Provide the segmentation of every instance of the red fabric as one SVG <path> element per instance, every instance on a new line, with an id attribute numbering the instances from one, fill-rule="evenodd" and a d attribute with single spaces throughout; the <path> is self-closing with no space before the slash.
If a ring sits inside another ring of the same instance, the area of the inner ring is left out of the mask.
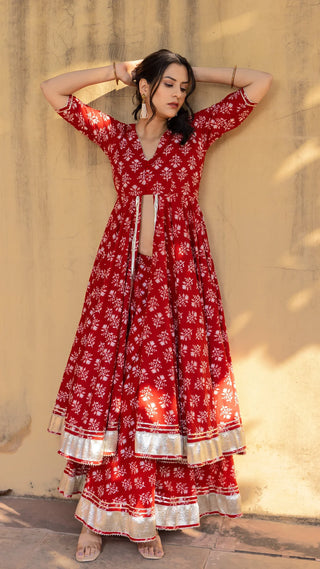
<path id="1" fill-rule="evenodd" d="M 75 97 L 70 97 L 68 105 L 58 113 L 100 146 L 110 159 L 118 198 L 110 217 L 93 267 L 78 328 L 54 409 L 54 416 L 64 418 L 63 439 L 60 452 L 69 459 L 66 471 L 67 479 L 76 480 L 81 474 L 86 477 L 82 500 L 93 504 L 97 511 L 112 511 L 117 505 L 131 516 L 153 516 L 155 505 L 173 507 L 173 499 L 184 505 L 195 504 L 201 494 L 238 495 L 231 454 L 245 452 L 241 436 L 241 423 L 221 299 L 203 216 L 198 203 L 199 184 L 206 152 L 211 144 L 225 132 L 239 125 L 250 113 L 253 107 L 241 89 L 212 107 L 196 113 L 193 122 L 195 132 L 184 146 L 180 146 L 180 136 L 165 131 L 152 160 L 145 159 L 134 125 L 126 125 L 82 103 Z M 149 192 L 158 199 L 152 259 L 137 253 L 141 216 L 139 197 Z M 78 517 L 101 533 L 121 533 L 137 540 L 126 524 L 119 529 L 90 524 L 82 515 L 81 500 Z M 155 527 L 182 527 L 196 523 L 163 524 L 155 520 Z M 233 514 L 231 510 L 219 513 Z"/>
<path id="2" fill-rule="evenodd" d="M 213 493 L 224 495 L 236 495 L 238 491 L 234 473 L 233 460 L 231 456 L 210 465 L 192 468 L 187 463 L 169 462 L 137 457 L 135 451 L 135 439 L 136 417 L 139 407 L 137 398 L 139 391 L 139 351 L 144 328 L 143 324 L 146 306 L 151 265 L 150 257 L 138 254 L 137 269 L 134 285 L 133 298 L 130 310 L 130 328 L 127 347 L 126 369 L 120 413 L 118 446 L 116 456 L 105 458 L 100 466 L 92 466 L 87 469 L 85 485 L 76 515 L 78 519 L 90 525 L 90 521 L 87 516 L 83 516 L 81 507 L 82 501 L 87 500 L 96 505 L 100 511 L 123 511 L 130 516 L 150 518 L 154 512 L 155 504 L 173 509 L 176 504 L 196 504 L 198 495 Z M 175 529 L 198 524 L 172 517 L 175 523 L 168 525 L 155 524 L 158 529 Z M 66 472 L 69 477 L 82 473 L 82 467 L 68 460 Z M 139 540 L 125 531 L 116 532 L 107 525 L 102 529 L 98 526 L 100 533 L 124 533 L 134 540 Z M 97 530 L 96 516 L 96 508 L 93 508 L 94 514 L 91 527 Z M 217 510 L 205 513 L 219 513 Z"/>

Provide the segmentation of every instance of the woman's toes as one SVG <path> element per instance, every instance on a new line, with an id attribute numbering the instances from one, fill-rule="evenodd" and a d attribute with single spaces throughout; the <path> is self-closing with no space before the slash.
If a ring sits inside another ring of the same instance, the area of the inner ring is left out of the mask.
<path id="1" fill-rule="evenodd" d="M 155 539 L 155 540 L 141 544 L 138 545 L 138 549 L 141 555 L 146 558 L 153 558 L 157 559 L 162 558 L 164 554 L 161 542 L 160 536 L 158 534 Z"/>
<path id="2" fill-rule="evenodd" d="M 99 556 L 101 549 L 102 539 L 100 535 L 96 534 L 84 526 L 83 527 L 79 537 L 77 549 L 76 554 L 76 560 L 82 562 L 93 561 Z"/>

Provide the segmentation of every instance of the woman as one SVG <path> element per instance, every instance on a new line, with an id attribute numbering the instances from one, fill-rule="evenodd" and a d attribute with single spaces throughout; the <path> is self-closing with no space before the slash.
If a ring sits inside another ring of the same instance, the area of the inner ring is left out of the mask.
<path id="1" fill-rule="evenodd" d="M 101 548 L 101 535 L 124 535 L 137 542 L 140 553 L 146 558 L 159 558 L 164 555 L 157 529 L 175 529 L 199 525 L 200 516 L 216 513 L 231 516 L 240 516 L 239 493 L 235 479 L 232 454 L 244 454 L 245 448 L 221 300 L 203 217 L 198 202 L 198 191 L 206 151 L 216 139 L 242 122 L 270 88 L 271 76 L 263 72 L 238 68 L 192 68 L 185 58 L 166 50 L 160 50 L 139 61 L 119 63 L 100 68 L 66 73 L 44 82 L 41 86 L 46 98 L 61 116 L 99 145 L 110 159 L 118 197 L 109 219 L 92 271 L 78 328 L 56 402 L 49 431 L 63 435 L 60 453 L 68 459 L 60 489 L 67 496 L 81 492 L 75 516 L 83 523 L 76 555 L 78 561 L 96 560 Z M 83 103 L 71 94 L 88 85 L 114 80 L 135 86 L 138 105 L 134 112 L 137 123 L 127 125 Z M 187 100 L 199 81 L 228 84 L 238 89 L 213 106 L 193 114 Z"/>

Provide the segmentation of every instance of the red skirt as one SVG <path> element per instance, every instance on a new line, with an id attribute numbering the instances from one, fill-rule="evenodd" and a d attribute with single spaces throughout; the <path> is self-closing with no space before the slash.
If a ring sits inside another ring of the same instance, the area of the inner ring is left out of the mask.
<path id="1" fill-rule="evenodd" d="M 201 466 L 192 466 L 185 460 L 166 460 L 159 458 L 144 458 L 135 453 L 136 420 L 139 409 L 139 351 L 144 323 L 144 311 L 146 304 L 152 257 L 138 253 L 130 309 L 126 348 L 124 381 L 121 402 L 117 449 L 115 456 L 106 456 L 100 465 L 91 465 L 81 464 L 68 460 L 60 486 L 60 491 L 66 495 L 81 492 L 75 515 L 78 519 L 95 532 L 102 534 L 123 535 L 128 537 L 133 541 L 153 540 L 157 529 L 175 530 L 199 525 L 201 516 L 216 513 L 233 517 L 240 515 L 240 497 L 235 477 L 233 459 L 232 455 L 224 456 L 214 463 Z M 152 406 L 152 389 L 148 400 Z"/>

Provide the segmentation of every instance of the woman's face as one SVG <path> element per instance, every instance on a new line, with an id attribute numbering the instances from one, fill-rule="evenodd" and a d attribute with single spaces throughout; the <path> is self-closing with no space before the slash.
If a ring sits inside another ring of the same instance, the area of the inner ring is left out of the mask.
<path id="1" fill-rule="evenodd" d="M 153 103 L 156 108 L 156 114 L 159 118 L 168 119 L 173 118 L 178 112 L 183 105 L 186 97 L 189 84 L 187 70 L 185 66 L 174 63 L 168 66 L 164 72 L 158 88 L 154 94 L 152 99 Z M 147 106 L 148 104 L 148 97 L 147 99 Z M 150 116 L 152 114 L 150 110 Z"/>

